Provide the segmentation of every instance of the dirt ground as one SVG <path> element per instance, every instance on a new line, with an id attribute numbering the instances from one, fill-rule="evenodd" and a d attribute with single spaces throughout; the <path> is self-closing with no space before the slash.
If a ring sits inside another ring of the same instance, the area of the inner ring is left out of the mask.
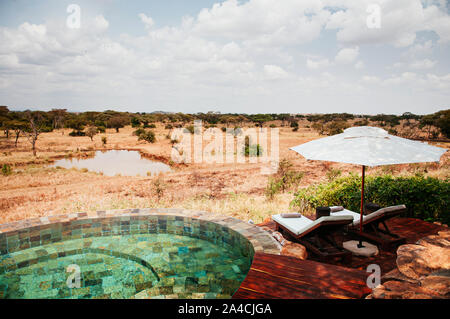
<path id="1" fill-rule="evenodd" d="M 23 137 L 19 138 L 18 147 L 14 147 L 14 138 L 0 137 L 0 165 L 7 164 L 13 168 L 12 174 L 7 176 L 0 175 L 0 223 L 21 219 L 74 212 L 126 208 L 163 207 L 179 207 L 217 212 L 257 223 L 276 213 L 293 210 L 288 206 L 293 198 L 293 191 L 278 194 L 272 200 L 266 199 L 265 192 L 269 176 L 261 173 L 261 163 L 210 164 L 204 163 L 178 165 L 171 162 L 171 143 L 167 136 L 170 130 L 164 129 L 164 124 L 158 124 L 155 130 L 157 141 L 153 144 L 138 140 L 132 133 L 134 129 L 126 126 L 117 133 L 112 128 L 95 136 L 92 142 L 89 137 L 70 137 L 68 129 L 40 134 L 37 143 L 37 157 L 32 156 L 30 143 Z M 81 157 L 92 156 L 95 150 L 107 150 L 118 149 L 139 150 L 142 155 L 171 164 L 172 172 L 159 175 L 159 181 L 163 183 L 159 186 L 155 182 L 158 177 L 135 177 L 117 176 L 109 177 L 96 173 L 73 169 L 53 168 L 48 166 L 56 159 L 70 157 Z M 358 166 L 326 162 L 308 161 L 288 148 L 321 137 L 310 128 L 302 127 L 295 133 L 288 127 L 280 127 L 279 140 L 280 159 L 288 159 L 296 171 L 305 172 L 299 187 L 303 187 L 326 180 L 328 171 L 339 170 L 344 174 L 361 171 Z M 373 174 L 389 172 L 395 174 L 413 174 L 418 171 L 426 172 L 427 175 L 443 178 L 449 178 L 449 156 L 447 152 L 442 158 L 440 163 L 391 166 L 369 169 L 367 174 Z M 103 145 L 101 139 L 105 135 L 108 143 Z M 449 147 L 441 144 L 437 146 Z"/>

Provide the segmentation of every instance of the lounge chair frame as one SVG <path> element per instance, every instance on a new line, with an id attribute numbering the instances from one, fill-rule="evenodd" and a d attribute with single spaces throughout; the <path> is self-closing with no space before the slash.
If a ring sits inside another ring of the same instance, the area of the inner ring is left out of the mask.
<path id="1" fill-rule="evenodd" d="M 363 232 L 361 233 L 359 228 L 359 224 L 349 228 L 349 233 L 357 237 L 361 237 L 375 243 L 379 245 L 381 249 L 388 251 L 394 249 L 400 245 L 405 243 L 406 239 L 397 235 L 397 234 L 391 232 L 386 224 L 387 220 L 400 215 L 406 212 L 408 210 L 405 208 L 401 208 L 396 210 L 387 212 L 369 220 L 366 223 L 363 217 Z M 379 227 L 383 224 L 383 228 Z M 364 216 L 368 217 L 369 215 Z"/>
<path id="2" fill-rule="evenodd" d="M 343 220 L 335 220 L 331 221 L 325 221 L 320 224 L 318 224 L 311 228 L 306 232 L 299 235 L 298 236 L 282 225 L 275 221 L 277 231 L 284 232 L 288 234 L 301 244 L 305 246 L 308 250 L 320 259 L 325 261 L 332 258 L 339 258 L 346 262 L 350 262 L 352 257 L 352 252 L 348 251 L 338 244 L 333 236 L 333 234 L 344 229 L 344 227 L 350 222 Z"/>

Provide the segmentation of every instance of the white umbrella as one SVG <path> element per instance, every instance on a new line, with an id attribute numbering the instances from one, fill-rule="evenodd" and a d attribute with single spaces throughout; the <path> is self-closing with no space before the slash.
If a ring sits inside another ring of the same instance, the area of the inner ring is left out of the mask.
<path id="1" fill-rule="evenodd" d="M 364 126 L 345 129 L 343 133 L 328 137 L 315 140 L 290 148 L 310 160 L 318 160 L 362 165 L 362 182 L 360 220 L 360 231 L 362 234 L 363 216 L 364 188 L 365 166 L 373 166 L 427 162 L 439 162 L 440 158 L 448 149 L 432 146 L 425 143 L 410 140 L 391 135 L 381 128 Z"/>

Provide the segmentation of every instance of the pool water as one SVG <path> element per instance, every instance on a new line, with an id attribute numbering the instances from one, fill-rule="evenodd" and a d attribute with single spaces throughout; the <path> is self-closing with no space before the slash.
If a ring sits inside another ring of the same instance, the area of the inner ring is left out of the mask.
<path id="1" fill-rule="evenodd" d="M 96 151 L 94 157 L 90 158 L 75 158 L 61 159 L 52 164 L 51 167 L 56 167 L 86 169 L 93 172 L 102 173 L 107 176 L 123 175 L 124 176 L 147 176 L 147 174 L 156 175 L 162 172 L 170 172 L 170 166 L 160 162 L 153 161 L 141 156 L 138 151 L 116 150 L 110 150 L 108 151 Z"/>
<path id="2" fill-rule="evenodd" d="M 0 255 L 0 268 L 4 269 L 0 276 L 0 298 L 141 298 L 173 295 L 179 298 L 188 298 L 194 294 L 203 294 L 207 298 L 230 298 L 244 279 L 250 267 L 251 258 L 242 255 L 241 251 L 226 243 L 219 245 L 202 239 L 181 235 L 161 233 L 142 233 L 125 235 L 93 237 L 66 240 L 37 246 Z M 74 273 L 66 271 L 70 265 L 79 267 L 79 287 L 69 287 L 68 282 L 74 284 Z"/>

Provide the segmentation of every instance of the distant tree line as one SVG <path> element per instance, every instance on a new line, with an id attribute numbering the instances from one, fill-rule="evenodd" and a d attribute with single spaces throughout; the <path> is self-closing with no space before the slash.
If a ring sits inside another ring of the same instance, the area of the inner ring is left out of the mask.
<path id="1" fill-rule="evenodd" d="M 109 110 L 102 112 L 91 111 L 87 112 L 68 112 L 67 109 L 57 108 L 47 112 L 41 111 L 12 111 L 6 106 L 0 106 L 0 127 L 6 138 L 14 137 L 16 147 L 18 138 L 22 136 L 27 137 L 32 146 L 34 155 L 36 140 L 41 133 L 63 128 L 69 128 L 73 130 L 68 135 L 75 136 L 87 136 L 91 138 L 98 132 L 104 132 L 108 128 L 113 129 L 117 132 L 125 126 L 130 125 L 135 128 L 154 128 L 156 123 L 165 123 L 165 128 L 184 127 L 195 120 L 202 120 L 208 128 L 220 125 L 224 127 L 242 127 L 246 125 L 253 125 L 262 128 L 268 122 L 281 121 L 281 126 L 288 126 L 298 131 L 299 121 L 306 121 L 307 125 L 322 134 L 334 135 L 341 132 L 350 125 L 362 126 L 367 125 L 385 127 L 390 133 L 412 138 L 419 132 L 424 133 L 429 140 L 441 136 L 450 138 L 450 109 L 444 110 L 428 115 L 417 115 L 409 112 L 399 115 L 380 114 L 376 115 L 355 115 L 347 113 L 313 114 L 291 114 L 287 113 L 275 114 L 247 114 L 211 112 L 190 114 L 182 113 L 155 112 L 151 113 L 139 112 L 120 112 Z M 398 132 L 396 127 L 403 122 L 402 132 Z M 353 123 L 349 123 L 350 119 Z"/>

